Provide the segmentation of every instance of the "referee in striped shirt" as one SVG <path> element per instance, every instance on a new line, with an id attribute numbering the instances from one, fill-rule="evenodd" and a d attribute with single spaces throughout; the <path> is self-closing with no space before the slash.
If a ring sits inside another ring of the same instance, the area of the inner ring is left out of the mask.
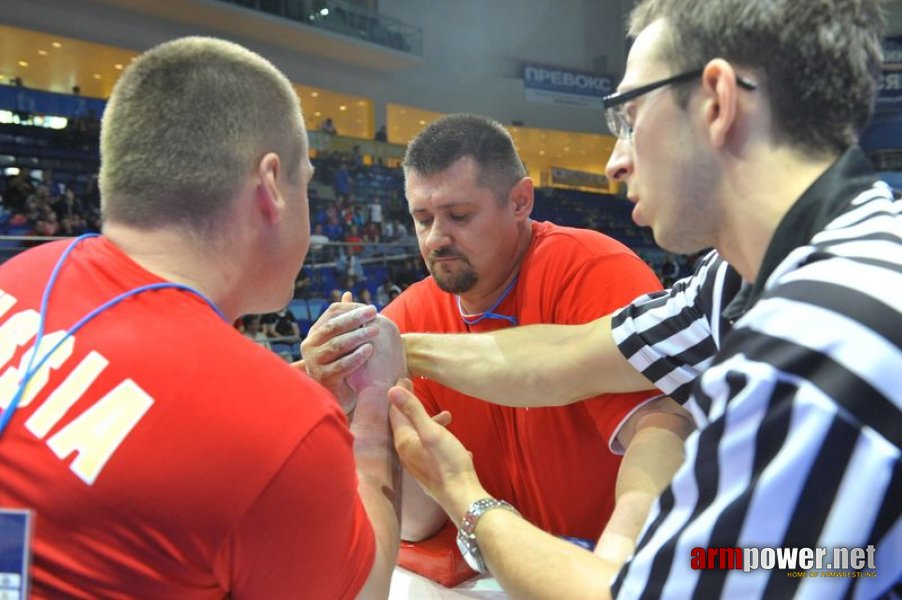
<path id="1" fill-rule="evenodd" d="M 636 223 L 651 226 L 658 244 L 675 253 L 714 247 L 692 275 L 665 291 L 644 296 L 611 316 L 580 326 L 538 325 L 468 336 L 405 335 L 409 371 L 501 405 L 539 406 L 572 402 L 597 394 L 657 387 L 684 404 L 694 416 L 698 430 L 686 441 L 686 460 L 648 517 L 630 560 L 622 567 L 604 562 L 604 549 L 580 557 L 504 509 L 485 512 L 475 525 L 475 542 L 493 574 L 513 596 L 563 597 L 576 590 L 624 598 L 899 598 L 902 571 L 902 215 L 890 188 L 878 178 L 856 142 L 873 109 L 880 66 L 881 0 L 645 0 L 631 14 L 629 35 L 634 39 L 619 92 L 604 99 L 609 127 L 619 139 L 608 164 L 608 176 L 627 184 Z M 480 487 L 462 445 L 427 416 L 413 396 L 397 387 L 393 393 L 396 444 L 403 462 L 458 523 Z M 808 549 L 834 556 L 833 549 L 866 552 L 873 560 L 863 567 L 821 564 L 814 568 L 692 559 L 721 551 Z"/>

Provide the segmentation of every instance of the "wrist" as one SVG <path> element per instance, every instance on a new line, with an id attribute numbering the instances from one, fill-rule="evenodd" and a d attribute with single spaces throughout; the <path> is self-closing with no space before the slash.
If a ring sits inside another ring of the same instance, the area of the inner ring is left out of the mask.
<path id="1" fill-rule="evenodd" d="M 519 517 L 519 511 L 506 501 L 484 496 L 470 504 L 460 523 L 457 539 L 458 548 L 470 568 L 484 574 L 489 572 L 486 562 L 482 555 L 476 536 L 476 530 L 483 516 L 489 512 L 497 510 L 505 510 L 513 513 Z"/>
<path id="2" fill-rule="evenodd" d="M 437 500 L 449 517 L 456 528 L 460 527 L 462 520 L 472 504 L 480 499 L 492 497 L 482 486 L 474 475 L 471 482 L 468 478 L 463 481 L 455 481 L 444 486 L 445 490 L 450 490 L 450 493 L 445 494 L 441 497 L 435 496 Z"/>

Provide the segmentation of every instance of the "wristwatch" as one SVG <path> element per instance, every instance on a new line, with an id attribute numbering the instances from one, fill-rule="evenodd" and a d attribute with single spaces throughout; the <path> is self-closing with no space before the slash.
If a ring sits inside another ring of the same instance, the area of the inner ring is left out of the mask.
<path id="1" fill-rule="evenodd" d="M 512 512 L 519 516 L 521 515 L 512 505 L 505 501 L 492 498 L 483 498 L 472 503 L 469 507 L 461 522 L 457 537 L 457 545 L 468 566 L 479 573 L 488 574 L 489 572 L 476 541 L 475 530 L 479 518 L 485 513 L 492 509 L 501 508 Z"/>

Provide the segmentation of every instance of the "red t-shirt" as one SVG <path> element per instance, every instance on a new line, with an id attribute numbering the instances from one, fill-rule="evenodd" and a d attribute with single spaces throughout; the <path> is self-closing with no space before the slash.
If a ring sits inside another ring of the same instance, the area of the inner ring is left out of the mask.
<path id="1" fill-rule="evenodd" d="M 512 408 L 485 403 L 423 378 L 415 379 L 415 391 L 431 415 L 449 409 L 453 418 L 450 429 L 472 453 L 477 472 L 488 493 L 512 502 L 530 522 L 554 534 L 597 540 L 613 509 L 615 481 L 621 459 L 608 448 L 624 419 L 652 393 L 609 394 L 562 407 L 542 408 Z M 642 294 L 662 287 L 653 273 L 643 261 L 621 243 L 594 231 L 561 227 L 548 222 L 532 223 L 533 237 L 513 290 L 494 312 L 517 317 L 520 325 L 543 323 L 580 324 L 607 314 Z M 509 326 L 508 321 L 487 318 L 468 328 L 460 317 L 455 295 L 442 292 L 431 277 L 410 287 L 382 311 L 405 332 L 458 333 L 488 331 Z M 547 352 L 563 352 L 566 348 L 547 348 Z"/>
<path id="2" fill-rule="evenodd" d="M 140 293 L 103 312 L 74 335 L 51 357 L 49 378 L 42 387 L 38 375 L 33 380 L 37 393 L 32 401 L 25 399 L 0 439 L 0 506 L 34 509 L 32 588 L 34 597 L 261 598 L 339 598 L 355 596 L 369 574 L 375 551 L 374 534 L 358 496 L 351 435 L 336 402 L 323 388 L 238 333 L 194 293 L 167 289 Z M 45 336 L 70 328 L 81 316 L 123 291 L 161 280 L 136 264 L 105 238 L 81 241 L 64 264 L 50 299 Z M 52 268 L 68 242 L 47 243 L 0 266 L 0 379 L 4 403 L 13 395 L 24 350 L 32 346 L 40 299 Z"/>

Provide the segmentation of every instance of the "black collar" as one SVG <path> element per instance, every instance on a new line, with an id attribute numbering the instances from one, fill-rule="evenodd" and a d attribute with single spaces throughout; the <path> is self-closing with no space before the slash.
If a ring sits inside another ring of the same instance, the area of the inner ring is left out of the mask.
<path id="1" fill-rule="evenodd" d="M 850 203 L 859 193 L 872 186 L 876 178 L 872 165 L 859 146 L 851 146 L 805 191 L 784 216 L 774 233 L 764 257 L 756 279 L 752 284 L 744 283 L 740 291 L 723 311 L 723 316 L 732 321 L 738 319 L 756 303 L 762 294 L 767 280 L 775 269 L 788 255 L 792 250 L 805 245 L 830 222 L 846 210 Z"/>

